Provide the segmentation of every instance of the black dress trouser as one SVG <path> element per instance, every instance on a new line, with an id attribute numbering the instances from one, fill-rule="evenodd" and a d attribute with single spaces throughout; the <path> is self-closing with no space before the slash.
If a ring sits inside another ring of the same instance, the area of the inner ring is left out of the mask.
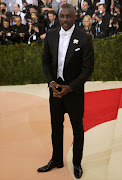
<path id="1" fill-rule="evenodd" d="M 74 139 L 73 150 L 73 164 L 76 165 L 80 165 L 82 158 L 83 153 L 84 135 L 83 121 L 82 121 L 84 109 L 84 97 L 83 93 L 78 93 L 74 91 L 71 92 L 61 98 L 59 98 L 53 97 L 52 89 L 50 89 L 50 109 L 51 117 L 52 137 L 52 142 L 53 150 L 52 159 L 53 159 L 58 162 L 63 162 L 63 130 L 64 114 L 67 113 L 68 113 L 70 120 L 72 126 Z M 61 78 L 57 80 L 58 85 L 59 84 L 66 84 L 65 82 L 61 80 Z"/>

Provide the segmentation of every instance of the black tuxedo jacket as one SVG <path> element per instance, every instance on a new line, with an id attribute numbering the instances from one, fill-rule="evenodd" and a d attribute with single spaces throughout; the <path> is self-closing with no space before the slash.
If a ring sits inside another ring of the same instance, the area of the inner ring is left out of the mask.
<path id="1" fill-rule="evenodd" d="M 65 59 L 63 74 L 63 76 L 68 85 L 73 89 L 71 90 L 83 90 L 84 86 L 84 84 L 88 79 L 92 73 L 93 72 L 94 62 L 94 53 L 91 36 L 82 31 L 76 27 L 75 28 L 71 37 L 67 51 Z M 43 70 L 49 84 L 52 80 L 56 81 L 57 80 L 57 76 L 58 58 L 58 54 L 59 34 L 59 28 L 53 30 L 48 32 L 46 37 L 42 58 Z"/>
<path id="2" fill-rule="evenodd" d="M 112 17 L 113 16 L 109 13 L 107 11 L 103 17 L 103 23 L 105 23 L 109 28 L 109 22 Z"/>
<path id="3" fill-rule="evenodd" d="M 109 29 L 107 25 L 103 22 L 100 24 L 100 30 L 103 34 L 103 37 L 108 37 L 109 35 Z M 92 34 L 93 32 L 94 37 L 96 37 L 96 27 L 97 23 L 93 23 L 91 28 Z"/>
<path id="4" fill-rule="evenodd" d="M 58 18 L 56 18 L 53 25 L 51 27 L 49 26 L 50 22 L 48 18 L 46 24 L 45 22 L 46 25 L 45 26 L 47 29 L 47 31 L 60 27 L 59 21 Z"/>

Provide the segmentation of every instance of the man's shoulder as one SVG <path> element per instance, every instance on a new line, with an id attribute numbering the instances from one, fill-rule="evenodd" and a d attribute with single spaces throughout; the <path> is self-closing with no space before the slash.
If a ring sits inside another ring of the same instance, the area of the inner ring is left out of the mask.
<path id="1" fill-rule="evenodd" d="M 104 18 L 110 19 L 112 16 L 110 13 L 106 12 L 104 16 Z"/>
<path id="2" fill-rule="evenodd" d="M 74 32 L 76 35 L 78 37 L 83 40 L 85 40 L 86 38 L 86 40 L 91 38 L 92 37 L 77 27 L 75 27 Z M 57 38 L 58 34 L 59 36 L 60 27 L 58 27 L 53 29 L 49 31 L 48 30 L 47 37 L 52 38 Z"/>

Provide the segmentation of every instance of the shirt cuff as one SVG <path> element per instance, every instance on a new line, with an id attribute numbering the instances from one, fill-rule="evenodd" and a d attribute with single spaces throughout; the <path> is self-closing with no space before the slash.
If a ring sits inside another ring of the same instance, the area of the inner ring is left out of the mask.
<path id="1" fill-rule="evenodd" d="M 49 84 L 49 88 L 51 84 L 51 83 L 56 81 L 53 81 L 55 80 L 51 81 Z"/>

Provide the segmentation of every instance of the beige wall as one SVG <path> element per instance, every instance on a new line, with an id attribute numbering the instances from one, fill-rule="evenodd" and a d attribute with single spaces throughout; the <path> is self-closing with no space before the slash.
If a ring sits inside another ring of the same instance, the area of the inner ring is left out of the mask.
<path id="1" fill-rule="evenodd" d="M 78 0 L 71 0 L 71 4 L 74 6 L 78 6 Z"/>

